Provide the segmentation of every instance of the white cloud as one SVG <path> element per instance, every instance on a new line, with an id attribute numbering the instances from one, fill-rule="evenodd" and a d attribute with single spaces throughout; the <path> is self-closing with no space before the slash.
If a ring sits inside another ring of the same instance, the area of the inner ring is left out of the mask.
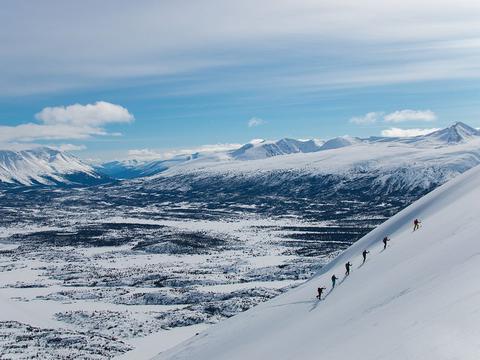
<path id="1" fill-rule="evenodd" d="M 183 155 L 187 155 L 197 153 L 202 153 L 206 154 L 211 153 L 228 151 L 237 149 L 242 146 L 241 144 L 229 143 L 222 144 L 212 144 L 202 145 L 197 147 L 180 149 L 159 150 L 149 149 L 132 149 L 128 151 L 128 159 L 147 160 L 163 160 L 170 159 L 176 156 Z"/>
<path id="2" fill-rule="evenodd" d="M 106 102 L 100 101 L 93 104 L 82 105 L 78 104 L 62 107 L 47 107 L 35 115 L 36 119 L 41 123 L 27 123 L 14 126 L 0 126 L 0 142 L 29 142 L 37 140 L 82 139 L 89 138 L 93 136 L 103 136 L 107 135 L 116 136 L 120 134 L 116 133 L 108 133 L 104 126 L 113 123 L 128 123 L 134 120 L 133 115 L 125 108 L 119 105 L 113 104 Z"/>
<path id="3" fill-rule="evenodd" d="M 391 137 L 412 137 L 421 135 L 425 135 L 433 132 L 439 130 L 439 128 L 432 128 L 422 129 L 418 128 L 404 129 L 397 128 L 393 127 L 394 128 L 386 129 L 381 132 L 382 136 Z"/>
<path id="4" fill-rule="evenodd" d="M 384 116 L 385 122 L 389 122 L 394 123 L 412 121 L 435 121 L 437 118 L 436 114 L 430 110 L 416 110 L 404 109 L 406 110 L 401 110 L 390 113 Z"/>
<path id="5" fill-rule="evenodd" d="M 144 160 L 148 160 L 163 159 L 163 154 L 150 149 L 131 149 L 130 151 L 129 149 L 127 154 L 130 159 Z"/>
<path id="6" fill-rule="evenodd" d="M 256 117 L 252 117 L 248 122 L 248 127 L 255 127 L 266 124 L 266 121 L 260 118 Z"/>
<path id="7" fill-rule="evenodd" d="M 219 144 L 209 144 L 200 146 L 192 149 L 182 150 L 190 153 L 195 152 L 205 152 L 209 153 L 213 152 L 226 151 L 230 150 L 237 149 L 242 146 L 242 144 L 232 143 L 223 143 Z"/>
<path id="8" fill-rule="evenodd" d="M 38 140 L 78 139 L 85 139 L 95 135 L 107 135 L 106 131 L 100 128 L 96 128 L 87 126 L 83 127 L 79 127 L 68 125 L 46 125 L 30 123 L 13 126 L 0 126 L 0 142 L 10 142 L 14 141 L 27 142 Z"/>
<path id="9" fill-rule="evenodd" d="M 379 112 L 370 112 L 366 114 L 365 115 L 356 117 L 352 117 L 349 121 L 351 123 L 359 125 L 363 125 L 372 124 L 376 122 L 383 113 Z"/>
<path id="10" fill-rule="evenodd" d="M 35 118 L 48 125 L 68 124 L 78 126 L 83 126 L 87 125 L 92 126 L 98 126 L 110 123 L 131 123 L 134 119 L 133 115 L 125 108 L 121 106 L 103 101 L 99 101 L 93 104 L 89 104 L 85 105 L 77 104 L 67 106 L 47 107 L 45 108 L 35 115 Z"/>
<path id="11" fill-rule="evenodd" d="M 51 145 L 50 147 L 57 149 L 57 150 L 69 152 L 70 151 L 78 151 L 85 150 L 87 147 L 84 145 L 78 145 L 66 143 L 67 144 Z"/>

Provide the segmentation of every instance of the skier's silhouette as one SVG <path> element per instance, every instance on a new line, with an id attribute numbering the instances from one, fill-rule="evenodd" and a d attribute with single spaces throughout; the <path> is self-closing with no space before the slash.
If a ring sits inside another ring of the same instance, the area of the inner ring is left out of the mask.
<path id="1" fill-rule="evenodd" d="M 363 260 L 362 264 L 365 263 L 367 255 L 368 253 L 369 255 L 369 251 L 365 250 L 362 252 Z"/>
<path id="2" fill-rule="evenodd" d="M 331 279 L 332 283 L 332 289 L 335 288 L 336 280 L 338 280 L 338 278 L 334 275 L 336 274 L 332 275 Z"/>
<path id="3" fill-rule="evenodd" d="M 420 227 L 421 221 L 417 219 L 415 219 L 414 222 L 414 226 L 413 231 L 415 231 L 419 229 Z"/>
<path id="4" fill-rule="evenodd" d="M 349 262 L 348 261 L 345 265 L 346 271 L 345 275 L 348 276 L 350 273 L 350 267 L 353 265 Z"/>
<path id="5" fill-rule="evenodd" d="M 318 290 L 318 294 L 317 297 L 320 301 L 322 298 L 323 289 L 324 290 L 327 288 L 323 287 L 318 287 L 317 292 Z"/>
<path id="6" fill-rule="evenodd" d="M 387 246 L 388 241 L 390 241 L 390 240 L 386 235 L 383 239 L 384 249 L 385 250 Z"/>

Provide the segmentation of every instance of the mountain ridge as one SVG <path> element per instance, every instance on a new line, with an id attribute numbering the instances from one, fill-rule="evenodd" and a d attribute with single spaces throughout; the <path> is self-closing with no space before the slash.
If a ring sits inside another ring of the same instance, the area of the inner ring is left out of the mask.
<path id="1" fill-rule="evenodd" d="M 52 186 L 57 185 L 90 185 L 102 183 L 113 180 L 99 173 L 91 166 L 85 163 L 73 156 L 64 152 L 48 147 L 39 147 L 31 149 L 17 151 L 13 150 L 0 150 L 0 183 L 8 185 L 21 185 L 25 186 L 42 185 Z"/>
<path id="2" fill-rule="evenodd" d="M 301 140 L 285 138 L 275 141 L 259 140 L 248 143 L 235 150 L 186 154 L 182 154 L 168 159 L 145 160 L 133 159 L 109 162 L 99 165 L 90 165 L 69 154 L 47 147 L 19 151 L 7 150 L 0 150 L 0 183 L 4 184 L 29 186 L 34 185 L 92 185 L 117 180 L 145 179 L 143 181 L 176 175 L 209 174 L 230 173 L 254 175 L 268 171 L 301 171 L 315 175 L 322 167 L 326 173 L 332 168 L 336 174 L 341 170 L 353 172 L 380 171 L 374 164 L 385 163 L 384 159 L 391 154 L 399 157 L 390 161 L 404 163 L 405 167 L 416 166 L 416 161 L 425 162 L 426 166 L 453 167 L 454 154 L 458 152 L 461 160 L 452 174 L 462 172 L 480 161 L 479 145 L 480 132 L 464 123 L 458 122 L 449 127 L 425 135 L 408 138 L 396 138 L 374 137 L 363 139 L 347 136 L 338 137 L 323 141 L 315 139 Z M 363 152 L 368 156 L 360 158 L 358 152 Z"/>
<path id="3" fill-rule="evenodd" d="M 162 160 L 155 160 L 149 161 L 152 165 L 157 162 L 166 165 L 158 170 L 157 174 L 163 173 L 177 166 L 181 168 L 188 162 L 195 162 L 215 166 L 215 163 L 229 161 L 258 161 L 285 156 L 307 154 L 333 150 L 358 145 L 374 145 L 378 143 L 386 143 L 400 145 L 404 144 L 416 147 L 425 147 L 452 146 L 467 143 L 480 137 L 480 132 L 460 121 L 448 127 L 425 135 L 405 138 L 377 137 L 359 138 L 346 135 L 333 138 L 325 141 L 316 139 L 301 140 L 286 138 L 274 141 L 263 140 L 257 140 L 243 145 L 238 149 L 225 152 L 187 154 L 183 155 L 183 160 L 176 161 Z M 130 171 L 127 159 L 122 166 L 122 162 L 117 162 L 118 168 Z M 144 176 L 157 175 L 153 171 Z M 115 177 L 115 173 L 108 174 Z M 146 173 L 140 171 L 141 175 Z M 132 178 L 136 176 L 128 176 Z"/>
<path id="4" fill-rule="evenodd" d="M 477 237 L 480 220 L 480 206 L 476 200 L 480 194 L 480 167 L 476 167 L 428 194 L 391 218 L 361 239 L 323 268 L 312 279 L 292 290 L 215 326 L 154 358 L 156 360 L 211 359 L 317 359 L 319 355 L 329 360 L 358 359 L 400 360 L 407 359 L 477 359 L 479 348 L 474 339 L 479 335 L 480 307 L 477 294 L 480 290 L 475 280 L 480 274 L 477 259 L 480 249 Z M 314 299 L 319 286 L 327 287 L 323 301 Z M 423 225 L 419 231 L 411 232 L 414 218 L 422 219 Z M 354 263 L 350 276 L 343 275 L 346 261 Z M 335 289 L 331 288 L 330 278 L 333 273 L 340 278 Z M 382 238 L 387 235 L 392 239 L 387 249 L 383 250 Z M 370 252 L 364 265 L 361 261 L 361 252 L 367 248 Z"/>

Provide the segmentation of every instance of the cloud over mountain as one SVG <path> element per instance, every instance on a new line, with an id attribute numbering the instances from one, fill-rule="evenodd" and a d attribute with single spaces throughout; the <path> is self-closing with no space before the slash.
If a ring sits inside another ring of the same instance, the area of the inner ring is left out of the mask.
<path id="1" fill-rule="evenodd" d="M 413 110 L 407 109 L 405 110 L 401 110 L 388 114 L 384 118 L 385 122 L 394 123 L 412 121 L 428 121 L 426 122 L 434 121 L 437 119 L 436 115 L 433 111 L 429 110 Z"/>
<path id="2" fill-rule="evenodd" d="M 412 137 L 421 135 L 425 135 L 439 130 L 439 128 L 423 128 L 425 129 L 417 128 L 403 129 L 399 128 L 393 127 L 394 128 L 386 129 L 381 132 L 382 136 L 391 137 Z"/>

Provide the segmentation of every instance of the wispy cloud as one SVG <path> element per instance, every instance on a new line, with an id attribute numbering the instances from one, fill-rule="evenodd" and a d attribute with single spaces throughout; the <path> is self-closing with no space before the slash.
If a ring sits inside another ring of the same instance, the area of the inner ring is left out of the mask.
<path id="1" fill-rule="evenodd" d="M 26 123 L 15 126 L 0 126 L 0 143 L 11 142 L 29 142 L 39 140 L 84 139 L 89 138 L 93 136 L 118 135 L 118 133 L 109 133 L 105 128 L 106 125 L 113 123 L 131 123 L 134 119 L 133 115 L 125 108 L 119 105 L 113 104 L 106 102 L 100 101 L 93 104 L 82 105 L 78 104 L 68 106 L 50 107 L 45 108 L 34 116 L 41 123 Z"/>
<path id="2" fill-rule="evenodd" d="M 231 143 L 225 143 L 221 144 L 210 144 L 202 145 L 197 147 L 178 149 L 159 150 L 151 149 L 132 149 L 128 151 L 128 159 L 145 160 L 163 160 L 170 159 L 176 156 L 183 155 L 188 155 L 198 153 L 209 154 L 218 152 L 222 152 L 237 149 L 242 146 L 241 144 Z"/>
<path id="3" fill-rule="evenodd" d="M 430 128 L 424 129 L 418 128 L 404 129 L 398 128 L 392 127 L 394 128 L 386 129 L 381 132 L 382 136 L 391 137 L 412 137 L 421 135 L 425 135 L 433 132 L 439 130 L 439 128 Z"/>
<path id="4" fill-rule="evenodd" d="M 19 2 L 2 3 L 0 45 L 0 94 L 44 93 L 77 88 L 92 88 L 123 80 L 131 84 L 149 77 L 163 78 L 235 66 L 249 66 L 268 63 L 273 66 L 250 73 L 243 85 L 256 88 L 259 83 L 270 81 L 275 88 L 280 78 L 287 73 L 299 78 L 296 85 L 303 88 L 334 83 L 349 86 L 451 78 L 471 78 L 480 76 L 478 37 L 480 26 L 478 20 L 479 2 L 472 0 L 427 0 L 420 2 L 413 0 L 398 2 L 374 0 L 367 3 L 352 1 L 340 4 L 336 0 L 258 1 L 227 2 L 219 0 L 205 0 L 185 7 L 180 3 L 145 1 L 139 3 L 104 1 L 95 3 L 96 11 L 92 12 L 90 7 L 77 4 L 32 2 L 27 9 Z M 221 81 L 230 88 L 245 79 L 245 73 L 239 72 L 237 79 L 210 76 L 208 86 Z M 293 56 L 300 69 L 312 64 L 304 73 L 290 67 Z M 345 67 L 344 58 L 356 67 Z M 284 78 L 283 85 L 293 86 L 292 82 Z M 44 26 L 45 23 L 55 23 L 56 27 Z M 103 26 L 108 13 L 108 27 Z"/>
<path id="5" fill-rule="evenodd" d="M 146 149 L 130 149 L 132 150 L 128 150 L 127 154 L 129 159 L 144 160 L 150 160 L 163 159 L 163 153 L 155 151 L 156 150 Z"/>
<path id="6" fill-rule="evenodd" d="M 266 121 L 260 118 L 256 117 L 252 117 L 247 123 L 248 127 L 255 127 L 266 124 Z"/>
<path id="7" fill-rule="evenodd" d="M 391 123 L 395 123 L 413 121 L 428 121 L 426 122 L 435 121 L 437 118 L 436 114 L 430 110 L 416 110 L 404 109 L 406 110 L 401 110 L 390 113 L 384 116 L 385 122 Z"/>
<path id="8" fill-rule="evenodd" d="M 84 145 L 78 145 L 66 143 L 64 144 L 54 145 L 50 145 L 50 147 L 57 149 L 61 151 L 67 151 L 65 152 L 76 151 L 80 151 L 85 150 L 88 148 Z"/>
<path id="9" fill-rule="evenodd" d="M 396 123 L 414 121 L 421 121 L 428 122 L 435 121 L 437 118 L 436 114 L 430 110 L 418 110 L 404 109 L 385 114 L 384 112 L 369 112 L 362 116 L 356 116 L 349 119 L 349 122 L 358 125 L 364 125 L 376 123 L 382 121 L 386 123 Z"/>
<path id="10" fill-rule="evenodd" d="M 358 116 L 350 118 L 349 122 L 354 124 L 361 125 L 373 124 L 373 123 L 377 122 L 382 115 L 384 113 L 378 112 L 370 112 L 362 116 Z"/>

